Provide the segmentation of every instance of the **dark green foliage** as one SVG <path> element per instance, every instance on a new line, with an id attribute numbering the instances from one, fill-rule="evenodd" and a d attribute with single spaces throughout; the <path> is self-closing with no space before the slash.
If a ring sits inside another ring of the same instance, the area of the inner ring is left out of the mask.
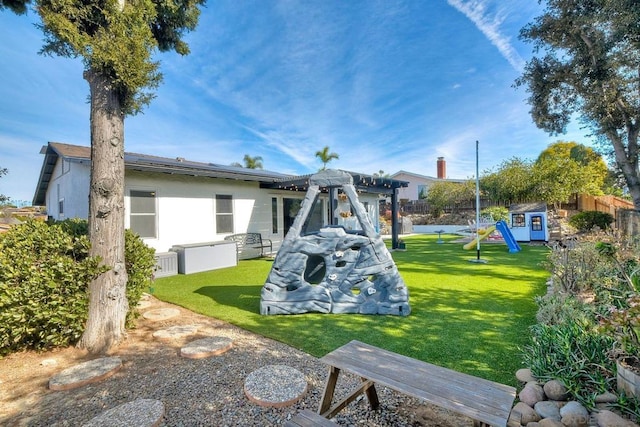
<path id="1" fill-rule="evenodd" d="M 147 246 L 137 234 L 126 228 L 125 233 L 125 260 L 128 277 L 126 293 L 129 304 L 129 311 L 127 317 L 128 327 L 132 326 L 131 322 L 139 315 L 135 308 L 139 301 L 143 293 L 151 284 L 156 267 L 155 254 L 155 250 Z"/>
<path id="2" fill-rule="evenodd" d="M 581 231 L 590 231 L 596 226 L 602 230 L 609 229 L 611 225 L 614 221 L 614 217 L 610 214 L 604 212 L 592 211 L 584 211 L 573 216 L 569 221 L 572 226 Z"/>
<path id="3" fill-rule="evenodd" d="M 87 289 L 90 281 L 108 268 L 100 265 L 99 259 L 89 256 L 90 245 L 87 236 L 87 222 L 83 220 L 71 220 L 50 224 L 34 220 L 29 220 L 0 236 L 0 355 L 24 349 L 34 349 L 38 350 L 73 344 L 80 338 L 87 317 L 88 303 Z M 125 238 L 125 256 L 128 276 L 127 293 L 130 308 L 127 320 L 132 320 L 136 314 L 135 308 L 143 291 L 149 286 L 155 267 L 154 250 L 146 246 L 138 236 L 126 229 Z"/>
<path id="4" fill-rule="evenodd" d="M 26 14 L 27 10 L 27 6 L 31 1 L 19 0 L 0 0 L 0 11 L 6 8 L 12 11 L 17 14 Z"/>
<path id="5" fill-rule="evenodd" d="M 99 259 L 88 257 L 89 243 L 86 236 L 75 237 L 68 234 L 58 225 L 50 226 L 43 222 L 32 220 L 15 227 L 0 237 L 0 355 L 26 348 L 41 349 L 73 343 L 80 337 L 87 316 L 88 302 L 86 295 L 88 283 L 105 268 L 99 266 Z"/>
<path id="6" fill-rule="evenodd" d="M 536 378 L 543 381 L 555 379 L 560 380 L 574 397 L 589 408 L 593 408 L 595 404 L 594 397 L 607 391 L 615 391 L 615 362 L 608 357 L 609 351 L 613 348 L 615 340 L 611 337 L 574 322 L 569 321 L 564 323 L 552 325 L 544 324 L 537 324 L 531 328 L 532 334 L 531 344 L 524 348 L 523 357 L 525 365 L 529 367 Z"/>
<path id="7" fill-rule="evenodd" d="M 490 217 L 494 221 L 498 221 L 502 220 L 508 222 L 509 222 L 509 211 L 506 207 L 494 206 L 483 209 L 479 214 L 484 217 Z"/>

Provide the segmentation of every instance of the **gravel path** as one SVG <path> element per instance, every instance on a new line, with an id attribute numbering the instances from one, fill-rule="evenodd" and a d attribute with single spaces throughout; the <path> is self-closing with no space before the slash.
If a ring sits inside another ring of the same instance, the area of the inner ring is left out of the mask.
<path id="1" fill-rule="evenodd" d="M 110 378 L 72 390 L 62 391 L 47 390 L 46 383 L 52 374 L 91 358 L 76 349 L 41 354 L 27 353 L 15 355 L 0 360 L 0 425 L 23 426 L 80 426 L 109 409 L 140 398 L 161 400 L 166 408 L 162 426 L 280 426 L 302 409 L 317 410 L 328 368 L 316 358 L 286 345 L 251 333 L 217 320 L 195 314 L 181 308 L 181 315 L 168 321 L 156 322 L 141 318 L 136 329 L 131 331 L 126 342 L 111 353 L 123 359 L 123 368 Z M 378 411 L 370 411 L 365 398 L 352 403 L 333 419 L 337 424 L 348 426 L 427 426 L 456 427 L 473 425 L 471 420 L 406 397 L 386 388 L 379 388 L 381 407 Z M 267 365 L 287 365 L 302 372 L 308 383 L 308 391 L 302 399 L 290 406 L 279 408 L 262 407 L 251 402 L 243 392 L 244 381 L 249 374 Z M 180 348 L 186 343 L 206 336 L 228 337 L 233 340 L 233 348 L 223 354 L 203 359 L 180 358 Z M 153 331 L 180 324 L 198 326 L 198 335 L 171 341 L 153 339 Z M 345 375 L 338 384 L 336 399 L 344 396 L 347 390 L 360 382 L 358 378 Z M 173 307 L 154 299 L 153 307 Z"/>

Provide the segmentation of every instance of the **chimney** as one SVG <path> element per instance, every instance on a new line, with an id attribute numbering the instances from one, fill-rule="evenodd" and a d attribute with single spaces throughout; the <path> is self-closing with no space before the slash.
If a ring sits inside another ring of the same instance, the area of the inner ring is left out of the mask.
<path id="1" fill-rule="evenodd" d="M 440 179 L 446 179 L 446 162 L 444 158 L 445 157 L 438 157 L 437 160 L 437 178 Z"/>

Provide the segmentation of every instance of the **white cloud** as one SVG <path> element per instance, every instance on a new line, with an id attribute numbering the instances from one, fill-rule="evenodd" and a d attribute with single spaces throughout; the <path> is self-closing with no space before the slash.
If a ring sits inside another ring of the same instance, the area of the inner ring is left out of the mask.
<path id="1" fill-rule="evenodd" d="M 468 1 L 460 0 L 447 0 L 448 4 L 464 14 L 485 36 L 498 49 L 501 54 L 511 65 L 516 71 L 520 72 L 523 70 L 525 62 L 512 45 L 509 38 L 503 34 L 500 27 L 504 19 L 503 12 L 490 13 L 486 10 L 489 2 L 485 0 L 472 0 Z"/>

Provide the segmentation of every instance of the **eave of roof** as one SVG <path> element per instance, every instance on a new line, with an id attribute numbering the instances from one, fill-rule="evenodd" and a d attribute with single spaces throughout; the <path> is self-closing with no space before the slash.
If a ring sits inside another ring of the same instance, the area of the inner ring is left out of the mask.
<path id="1" fill-rule="evenodd" d="M 281 189 L 307 191 L 309 175 L 295 176 L 259 169 L 251 169 L 240 167 L 190 161 L 180 157 L 176 159 L 133 153 L 125 153 L 125 166 L 126 170 L 226 179 L 259 182 L 262 188 Z M 47 191 L 57 161 L 61 157 L 69 161 L 83 162 L 90 161 L 91 152 L 90 147 L 79 146 L 55 142 L 50 142 L 40 150 L 45 156 L 33 201 L 33 205 L 44 205 Z M 384 194 L 392 194 L 394 189 L 408 186 L 408 182 L 382 177 L 378 177 L 350 172 L 353 177 L 355 187 L 362 191 Z"/>

